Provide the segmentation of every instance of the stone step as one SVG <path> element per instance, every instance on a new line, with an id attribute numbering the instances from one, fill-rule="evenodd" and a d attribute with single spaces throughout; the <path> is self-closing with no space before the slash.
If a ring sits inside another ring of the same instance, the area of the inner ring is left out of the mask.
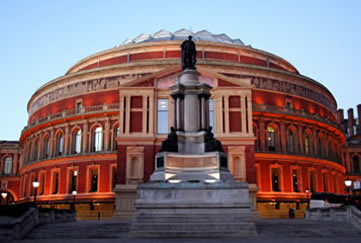
<path id="1" fill-rule="evenodd" d="M 248 230 L 242 231 L 244 230 L 241 230 L 237 231 L 184 231 L 156 231 L 158 232 L 150 231 L 132 231 L 129 233 L 129 237 L 132 238 L 136 237 L 139 238 L 202 238 L 212 238 L 210 237 L 218 238 L 216 237 L 220 238 L 245 237 L 249 237 L 249 233 L 250 234 Z"/>
<path id="2" fill-rule="evenodd" d="M 99 221 L 89 222 L 81 221 L 83 222 L 62 223 L 41 225 L 36 228 L 26 236 L 26 239 L 54 239 L 58 238 L 63 239 L 75 239 L 98 238 L 119 238 L 123 232 L 128 232 L 130 223 L 126 222 L 105 222 Z"/>
<path id="3" fill-rule="evenodd" d="M 239 223 L 224 223 L 220 222 L 216 223 L 172 223 L 174 224 L 166 223 L 156 223 L 150 224 L 144 223 L 140 223 L 136 222 L 138 223 L 132 225 L 130 231 L 143 231 L 172 232 L 182 231 L 187 232 L 201 232 L 224 231 L 234 231 L 236 232 L 245 229 L 255 228 L 254 224 L 244 223 L 245 222 Z"/>
<path id="4" fill-rule="evenodd" d="M 226 223 L 247 222 L 252 222 L 252 218 L 250 216 L 248 219 L 243 217 L 234 216 L 226 217 L 216 216 L 218 217 L 206 216 L 199 217 L 179 216 L 167 216 L 169 217 L 160 216 L 156 217 L 152 216 L 146 216 L 142 217 L 136 217 L 136 219 L 133 219 L 133 222 L 146 223 L 200 223 L 214 223 L 221 222 Z"/>

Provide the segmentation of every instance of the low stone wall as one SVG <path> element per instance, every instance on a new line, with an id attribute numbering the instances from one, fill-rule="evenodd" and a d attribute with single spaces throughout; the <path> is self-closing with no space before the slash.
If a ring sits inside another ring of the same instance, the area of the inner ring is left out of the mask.
<path id="1" fill-rule="evenodd" d="M 72 222 L 76 221 L 76 214 L 75 212 L 71 210 L 53 209 L 43 208 L 39 208 L 39 224 L 55 223 L 68 222 Z"/>
<path id="2" fill-rule="evenodd" d="M 12 217 L 0 217 L 0 240 L 8 240 L 21 239 L 25 237 L 35 227 L 40 224 L 56 223 L 63 222 L 71 222 L 76 221 L 76 215 L 74 211 L 69 210 L 47 209 L 38 209 L 32 207 L 22 215 L 19 217 L 14 218 Z"/>
<path id="3" fill-rule="evenodd" d="M 15 239 L 21 239 L 27 235 L 38 223 L 38 210 L 34 208 L 30 208 L 26 213 L 21 216 L 16 218 L 8 217 L 0 217 L 0 239 L 12 240 Z"/>
<path id="4" fill-rule="evenodd" d="M 306 219 L 311 220 L 327 221 L 342 222 L 346 222 L 351 224 L 360 231 L 361 231 L 361 211 L 359 210 L 354 206 L 342 206 L 344 207 L 332 208 L 317 208 L 307 209 L 306 214 Z"/>

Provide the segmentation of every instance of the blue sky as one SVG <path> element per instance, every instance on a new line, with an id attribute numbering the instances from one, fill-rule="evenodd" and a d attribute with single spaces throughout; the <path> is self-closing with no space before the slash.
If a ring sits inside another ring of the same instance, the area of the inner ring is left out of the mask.
<path id="1" fill-rule="evenodd" d="M 36 0 L 30 1 L 0 0 L 0 81 L 1 85 L 0 96 L 0 140 L 18 140 L 22 129 L 27 123 L 27 102 L 36 89 L 47 82 L 64 74 L 75 62 L 96 52 L 111 48 L 129 38 L 135 37 L 142 33 L 153 33 L 161 29 L 172 31 L 185 28 L 195 31 L 206 29 L 215 34 L 225 33 L 232 38 L 238 38 L 255 48 L 270 52 L 286 59 L 298 69 L 300 73 L 325 85 L 334 95 L 340 108 L 347 109 L 361 103 L 360 89 L 361 75 L 361 1 L 304 0 L 280 1 L 275 0 L 235 1 L 224 0 L 192 1 L 84 1 L 45 1 Z"/>

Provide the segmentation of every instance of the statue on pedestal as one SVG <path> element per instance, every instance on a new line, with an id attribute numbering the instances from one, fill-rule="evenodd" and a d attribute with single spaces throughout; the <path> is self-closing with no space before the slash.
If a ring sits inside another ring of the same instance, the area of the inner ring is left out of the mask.
<path id="1" fill-rule="evenodd" d="M 192 37 L 190 34 L 188 37 L 188 40 L 186 40 L 181 44 L 182 52 L 181 50 L 182 56 L 182 60 L 181 58 L 182 64 L 182 68 L 183 70 L 187 69 L 191 69 L 195 70 L 196 58 L 196 49 L 194 41 L 192 41 Z"/>

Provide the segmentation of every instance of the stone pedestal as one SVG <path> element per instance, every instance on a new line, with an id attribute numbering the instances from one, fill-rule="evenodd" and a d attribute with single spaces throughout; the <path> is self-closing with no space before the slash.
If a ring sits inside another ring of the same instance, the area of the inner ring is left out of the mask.
<path id="1" fill-rule="evenodd" d="M 132 222 L 130 233 L 130 237 L 238 237 L 242 236 L 247 237 L 258 235 L 256 229 L 254 222 L 254 216 L 250 209 L 250 204 L 248 196 L 248 183 L 224 182 L 209 183 L 201 182 L 197 183 L 183 182 L 175 184 L 164 182 L 152 182 L 144 184 L 138 186 L 137 191 L 136 210 Z"/>
<path id="2" fill-rule="evenodd" d="M 115 195 L 116 195 L 115 206 L 115 210 L 113 215 L 113 219 L 122 220 L 126 220 L 131 219 L 134 213 L 135 209 L 135 205 L 137 189 L 137 185 L 135 184 L 117 184 L 114 189 Z"/>

